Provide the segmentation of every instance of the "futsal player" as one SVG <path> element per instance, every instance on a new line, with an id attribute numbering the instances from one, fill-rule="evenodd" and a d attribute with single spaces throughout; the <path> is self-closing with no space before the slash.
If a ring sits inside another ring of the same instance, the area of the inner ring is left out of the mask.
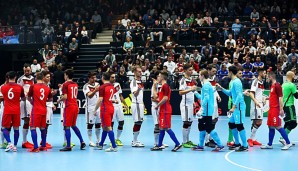
<path id="1" fill-rule="evenodd" d="M 1 91 L 5 105 L 5 107 L 3 113 L 2 123 L 1 123 L 3 135 L 6 140 L 8 144 L 8 145 L 5 150 L 6 152 L 11 151 L 17 152 L 17 145 L 19 137 L 20 115 L 20 98 L 22 102 L 23 101 L 25 100 L 25 96 L 23 87 L 15 83 L 16 78 L 16 74 L 14 71 L 10 71 L 9 73 L 8 71 L 8 83 L 4 85 L 1 87 Z M 9 130 L 12 126 L 14 130 L 14 142 L 12 145 L 10 137 Z"/>
<path id="2" fill-rule="evenodd" d="M 216 131 L 214 129 L 212 122 L 212 118 L 214 111 L 214 89 L 209 81 L 209 75 L 207 70 L 201 70 L 199 74 L 200 81 L 202 82 L 201 99 L 201 107 L 199 113 L 202 117 L 198 120 L 199 124 L 200 137 L 200 141 L 198 146 L 192 148 L 193 150 L 200 151 L 204 150 L 204 144 L 206 133 L 210 134 L 210 135 L 213 139 L 217 145 L 213 151 L 220 151 L 224 149 L 224 147 L 221 142 Z"/>
<path id="3" fill-rule="evenodd" d="M 90 72 L 88 73 L 88 77 L 89 81 L 83 86 L 83 92 L 85 96 L 86 100 L 85 116 L 87 125 L 87 133 L 89 140 L 89 146 L 92 147 L 99 146 L 100 138 L 100 132 L 101 124 L 100 120 L 99 115 L 100 110 L 98 109 L 96 112 L 98 113 L 95 115 L 93 114 L 95 107 L 99 97 L 98 90 L 99 92 L 99 86 L 100 86 L 98 82 L 96 82 L 96 73 L 94 72 Z M 96 145 L 92 140 L 92 129 L 95 124 L 95 132 L 96 140 L 97 138 Z"/>
<path id="4" fill-rule="evenodd" d="M 283 138 L 285 140 L 286 144 L 282 149 L 283 150 L 288 150 L 292 145 L 289 140 L 288 136 L 285 130 L 282 126 L 282 122 L 281 118 L 284 117 L 283 102 L 283 97 L 282 88 L 280 84 L 276 81 L 276 77 L 275 73 L 271 72 L 268 75 L 268 82 L 271 83 L 270 93 L 269 98 L 269 105 L 270 107 L 268 113 L 268 118 L 267 123 L 269 130 L 269 140 L 268 144 L 261 146 L 261 149 L 273 149 L 272 145 L 275 133 L 275 129 L 279 131 L 279 132 Z"/>
<path id="5" fill-rule="evenodd" d="M 79 129 L 76 125 L 76 121 L 78 116 L 78 112 L 79 112 L 77 101 L 78 87 L 77 83 L 73 82 L 73 77 L 74 73 L 72 69 L 68 69 L 64 71 L 64 75 L 65 83 L 63 83 L 62 92 L 62 97 L 58 100 L 58 104 L 61 101 L 65 101 L 65 106 L 63 114 L 64 116 L 63 124 L 65 133 L 66 141 L 67 139 L 67 146 L 59 150 L 62 151 L 70 151 L 72 150 L 71 145 L 71 137 L 70 126 L 80 140 L 81 145 L 80 148 L 82 151 L 86 146 L 86 145 L 82 137 Z"/>
<path id="6" fill-rule="evenodd" d="M 150 149 L 153 151 L 158 151 L 162 150 L 163 141 L 165 134 L 165 132 L 167 132 L 175 144 L 175 146 L 172 150 L 172 152 L 175 152 L 179 150 L 182 146 L 177 139 L 174 132 L 172 131 L 171 126 L 171 122 L 172 108 L 170 102 L 171 95 L 171 91 L 170 87 L 167 83 L 168 73 L 166 72 L 161 72 L 157 78 L 157 83 L 155 80 L 154 85 L 155 87 L 159 86 L 156 84 L 161 84 L 161 88 L 157 93 L 157 89 L 153 89 L 154 94 L 158 94 L 159 103 L 155 106 L 155 110 L 159 110 L 159 117 L 158 115 L 159 120 L 159 124 L 160 132 L 158 141 L 158 145 Z"/>
<path id="7" fill-rule="evenodd" d="M 6 73 L 5 80 L 6 80 L 5 83 L 0 86 L 0 124 L 2 124 L 2 120 L 4 108 L 3 99 L 3 94 L 1 92 L 1 87 L 6 84 L 7 84 L 9 79 L 8 78 L 8 73 Z M 3 135 L 3 133 L 1 129 L 0 132 L 0 137 L 1 141 L 0 148 L 1 148 L 5 149 L 7 146 L 8 145 Z M 9 131 L 10 133 L 10 130 Z"/>
<path id="8" fill-rule="evenodd" d="M 112 126 L 115 120 L 119 123 L 118 124 L 116 138 L 116 145 L 119 146 L 123 146 L 122 141 L 121 143 L 120 137 L 122 133 L 124 124 L 124 116 L 122 104 L 123 102 L 123 104 L 126 109 L 128 108 L 126 103 L 122 95 L 122 90 L 120 85 L 117 81 L 116 83 L 116 74 L 112 73 L 110 73 L 111 75 L 110 79 L 110 83 L 113 84 L 114 88 L 115 88 L 114 99 L 118 101 L 120 103 L 113 103 L 114 108 L 114 112 Z"/>
<path id="9" fill-rule="evenodd" d="M 48 101 L 52 101 L 53 99 L 52 95 L 51 90 L 48 86 L 44 84 L 43 79 L 44 78 L 43 73 L 39 72 L 36 75 L 36 79 L 37 83 L 29 87 L 28 98 L 31 103 L 33 106 L 32 111 L 30 117 L 30 127 L 32 140 L 34 144 L 34 148 L 29 151 L 32 152 L 37 152 L 46 150 L 46 136 L 47 136 L 46 132 L 47 122 L 46 124 L 47 114 L 47 109 L 46 102 Z M 40 148 L 38 148 L 37 135 L 36 128 L 39 128 L 41 133 L 42 144 Z"/>
<path id="10" fill-rule="evenodd" d="M 23 133 L 23 139 L 22 148 L 26 148 L 30 149 L 33 148 L 33 144 L 27 141 L 27 137 L 29 129 L 29 123 L 30 115 L 32 107 L 31 103 L 27 100 L 21 102 L 21 118 L 24 122 L 22 133 Z M 31 74 L 31 67 L 29 64 L 25 63 L 23 67 L 24 75 L 22 75 L 19 79 L 18 77 L 17 83 L 23 87 L 26 98 L 29 90 L 29 87 L 34 84 L 34 78 Z"/>
<path id="11" fill-rule="evenodd" d="M 141 127 L 142 123 L 144 119 L 144 111 L 143 94 L 144 86 L 141 80 L 142 72 L 141 68 L 139 66 L 135 66 L 132 71 L 134 72 L 134 77 L 130 84 L 130 87 L 132 95 L 132 99 L 131 110 L 134 123 L 133 130 L 133 136 L 132 147 L 144 147 L 144 144 L 138 141 L 138 137 Z"/>
<path id="12" fill-rule="evenodd" d="M 194 97 L 194 92 L 197 88 L 196 83 L 191 76 L 193 72 L 193 68 L 190 64 L 186 64 L 183 66 L 184 72 L 184 74 L 179 83 L 179 93 L 182 97 L 182 99 L 180 105 L 181 116 L 183 123 L 182 136 L 183 134 L 183 144 L 182 144 L 184 148 L 191 148 L 195 146 L 196 146 L 193 142 L 189 140 L 189 136 L 191 127 L 193 121 L 193 117 L 194 109 L 193 111 Z"/>
<path id="13" fill-rule="evenodd" d="M 229 111 L 232 115 L 229 121 L 229 127 L 232 131 L 234 138 L 235 142 L 234 146 L 233 146 L 228 149 L 235 149 L 235 151 L 239 152 L 248 151 L 248 145 L 246 139 L 246 132 L 244 126 L 245 117 L 246 105 L 244 100 L 243 91 L 243 87 L 241 81 L 236 75 L 238 71 L 237 67 L 235 66 L 230 66 L 229 69 L 229 73 L 228 75 L 231 79 L 231 86 L 230 90 L 227 90 L 223 88 L 218 84 L 216 84 L 227 96 L 231 96 L 232 98 L 232 107 Z M 240 137 L 243 144 L 242 147 L 239 141 L 239 135 L 240 133 Z"/>
<path id="14" fill-rule="evenodd" d="M 105 150 L 107 152 L 117 152 L 117 145 L 116 145 L 114 133 L 112 129 L 112 121 L 114 112 L 114 108 L 113 103 L 118 103 L 118 101 L 113 99 L 114 94 L 116 91 L 114 87 L 110 82 L 110 73 L 106 72 L 102 74 L 102 80 L 103 84 L 99 88 L 99 98 L 96 104 L 95 108 L 93 112 L 95 117 L 98 114 L 97 111 L 100 106 L 100 118 L 102 122 L 103 131 L 102 134 L 101 140 L 99 144 L 98 149 L 101 150 L 103 149 L 104 142 L 107 136 L 108 135 L 111 142 L 112 146 Z"/>

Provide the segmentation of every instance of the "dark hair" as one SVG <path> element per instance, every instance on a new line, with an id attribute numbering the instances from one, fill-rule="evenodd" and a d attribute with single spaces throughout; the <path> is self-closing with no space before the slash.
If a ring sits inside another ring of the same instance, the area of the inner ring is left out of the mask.
<path id="1" fill-rule="evenodd" d="M 238 70 L 236 66 L 231 66 L 227 69 L 230 71 L 235 75 L 237 74 Z"/>
<path id="2" fill-rule="evenodd" d="M 25 68 L 30 67 L 31 69 L 31 65 L 27 63 L 26 63 L 22 66 Z"/>
<path id="3" fill-rule="evenodd" d="M 272 77 L 274 79 L 276 79 L 276 74 L 275 73 L 271 71 L 271 73 L 270 71 L 268 75 Z"/>
<path id="4" fill-rule="evenodd" d="M 37 72 L 36 75 L 36 80 L 42 80 L 44 77 L 43 73 L 41 72 Z"/>
<path id="5" fill-rule="evenodd" d="M 49 74 L 51 74 L 51 72 L 49 71 L 44 71 L 46 70 L 42 71 L 42 73 L 44 77 Z"/>
<path id="6" fill-rule="evenodd" d="M 260 72 L 262 72 L 266 70 L 263 68 L 258 68 L 257 70 L 258 74 Z"/>
<path id="7" fill-rule="evenodd" d="M 15 78 L 16 78 L 16 72 L 14 71 L 9 71 L 7 74 L 8 79 L 12 79 L 11 80 Z"/>
<path id="8" fill-rule="evenodd" d="M 102 78 L 107 81 L 111 80 L 110 79 L 111 74 L 109 72 L 105 72 L 102 74 Z"/>
<path id="9" fill-rule="evenodd" d="M 167 80 L 168 76 L 168 73 L 164 71 L 163 71 L 159 73 L 163 76 L 164 80 Z"/>
<path id="10" fill-rule="evenodd" d="M 69 79 L 73 79 L 74 73 L 75 72 L 71 69 L 68 69 L 64 71 L 64 75 L 65 73 L 67 75 Z"/>
<path id="11" fill-rule="evenodd" d="M 152 77 L 155 79 L 157 79 L 158 74 L 159 76 L 160 71 L 158 70 L 156 71 L 155 71 Z"/>
<path id="12" fill-rule="evenodd" d="M 183 67 L 184 70 L 187 70 L 193 66 L 191 65 L 187 63 L 187 65 L 186 63 Z"/>
<path id="13" fill-rule="evenodd" d="M 97 75 L 96 72 L 92 71 L 89 71 L 88 74 L 88 78 L 90 78 Z"/>

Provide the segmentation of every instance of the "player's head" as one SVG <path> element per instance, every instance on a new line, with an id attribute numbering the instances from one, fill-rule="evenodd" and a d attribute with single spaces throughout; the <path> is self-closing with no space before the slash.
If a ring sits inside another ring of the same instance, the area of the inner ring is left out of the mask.
<path id="1" fill-rule="evenodd" d="M 289 70 L 286 74 L 286 78 L 287 80 L 292 82 L 295 76 L 294 72 L 290 71 Z"/>
<path id="2" fill-rule="evenodd" d="M 234 75 L 234 76 L 237 75 L 238 70 L 236 66 L 231 66 L 228 68 L 229 72 L 228 76 L 231 77 Z"/>
<path id="3" fill-rule="evenodd" d="M 276 74 L 275 73 L 271 71 L 271 72 L 268 73 L 268 78 L 267 81 L 269 82 L 273 82 L 271 81 L 276 80 Z"/>
<path id="4" fill-rule="evenodd" d="M 16 76 L 17 76 L 15 71 L 9 71 L 7 74 L 7 79 L 8 77 L 9 81 L 11 81 L 15 82 L 16 78 Z"/>
<path id="5" fill-rule="evenodd" d="M 42 72 L 37 72 L 36 75 L 36 80 L 39 81 L 43 81 L 44 76 Z"/>
<path id="6" fill-rule="evenodd" d="M 96 74 L 97 76 L 96 72 L 90 71 L 89 70 L 88 75 L 89 83 L 94 83 L 96 80 Z"/>
<path id="7" fill-rule="evenodd" d="M 188 64 L 185 64 L 183 67 L 184 72 L 187 76 L 191 76 L 193 73 L 193 69 L 192 65 Z"/>
<path id="8" fill-rule="evenodd" d="M 208 79 L 209 77 L 208 71 L 205 69 L 204 69 L 200 71 L 199 74 L 199 78 L 202 83 L 204 79 Z"/>
<path id="9" fill-rule="evenodd" d="M 69 80 L 73 79 L 74 73 L 75 72 L 71 69 L 68 69 L 64 71 L 64 79 L 66 80 L 71 79 Z"/>
<path id="10" fill-rule="evenodd" d="M 210 65 L 210 67 L 209 76 L 212 77 L 215 75 L 216 75 L 217 71 L 216 66 L 214 65 Z"/>
<path id="11" fill-rule="evenodd" d="M 45 71 L 42 71 L 43 76 L 43 80 L 45 83 L 49 83 L 51 78 L 51 73 L 49 71 L 43 70 Z"/>
<path id="12" fill-rule="evenodd" d="M 25 76 L 29 76 L 31 73 L 31 65 L 27 63 L 25 63 L 23 67 L 23 71 Z"/>
<path id="13" fill-rule="evenodd" d="M 115 83 L 116 81 L 116 74 L 113 72 L 109 72 L 110 74 L 110 81 L 111 83 Z"/>
<path id="14" fill-rule="evenodd" d="M 242 77 L 243 73 L 243 69 L 242 68 L 238 68 L 238 70 L 236 75 L 240 80 Z"/>
<path id="15" fill-rule="evenodd" d="M 162 83 L 162 81 L 166 81 L 168 77 L 168 72 L 163 71 L 161 72 L 160 72 L 158 77 L 157 78 L 158 83 Z"/>
<path id="16" fill-rule="evenodd" d="M 110 81 L 110 77 L 112 75 L 108 72 L 104 72 L 102 75 L 102 82 L 109 82 Z"/>
<path id="17" fill-rule="evenodd" d="M 141 78 L 142 74 L 142 70 L 141 70 L 140 66 L 134 66 L 132 69 L 133 72 L 136 78 Z"/>
<path id="18" fill-rule="evenodd" d="M 264 78 L 265 78 L 266 74 L 266 72 L 264 68 L 258 68 L 257 71 L 259 77 Z"/>
<path id="19" fill-rule="evenodd" d="M 9 77 L 8 76 L 9 72 L 7 72 L 5 76 L 5 83 L 4 84 L 8 83 L 9 81 Z"/>
<path id="20" fill-rule="evenodd" d="M 157 80 L 158 75 L 159 77 L 160 71 L 158 70 L 156 71 L 155 71 L 152 77 L 153 79 Z"/>

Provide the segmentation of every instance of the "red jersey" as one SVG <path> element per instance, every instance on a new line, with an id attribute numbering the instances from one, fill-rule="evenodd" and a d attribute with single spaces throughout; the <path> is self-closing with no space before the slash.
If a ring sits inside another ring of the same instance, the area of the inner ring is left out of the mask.
<path id="1" fill-rule="evenodd" d="M 172 113 L 172 108 L 170 103 L 171 91 L 170 86 L 167 84 L 163 84 L 159 91 L 158 96 L 159 97 L 159 101 L 161 101 L 165 95 L 166 97 L 167 95 L 168 99 L 164 104 L 160 106 L 160 112 L 167 113 Z"/>
<path id="2" fill-rule="evenodd" d="M 20 114 L 20 98 L 25 96 L 23 87 L 15 83 L 14 83 L 11 82 L 6 84 L 1 87 L 1 91 L 3 95 L 4 101 L 4 110 L 3 114 Z"/>
<path id="3" fill-rule="evenodd" d="M 48 99 L 52 98 L 51 90 L 49 87 L 42 83 L 38 83 L 31 86 L 30 87 L 28 94 L 28 97 L 32 97 L 33 99 L 33 105 L 32 113 L 35 114 L 39 114 L 46 115 L 47 113 L 47 108 L 46 103 Z"/>
<path id="4" fill-rule="evenodd" d="M 116 91 L 113 84 L 109 83 L 106 83 L 102 85 L 99 88 L 99 97 L 103 97 L 103 100 L 101 104 L 101 110 L 105 110 L 107 108 L 113 108 L 113 104 L 112 101 L 113 97 L 116 92 Z"/>
<path id="5" fill-rule="evenodd" d="M 67 96 L 67 98 L 65 102 L 65 107 L 70 106 L 78 106 L 77 101 L 78 87 L 77 83 L 76 83 L 72 81 L 66 81 L 63 85 L 62 89 L 62 93 L 63 95 L 66 94 Z"/>
<path id="6" fill-rule="evenodd" d="M 269 98 L 269 106 L 273 108 L 274 107 L 279 107 L 279 97 L 283 97 L 282 88 L 281 86 L 278 82 L 272 85 L 271 86 Z"/>

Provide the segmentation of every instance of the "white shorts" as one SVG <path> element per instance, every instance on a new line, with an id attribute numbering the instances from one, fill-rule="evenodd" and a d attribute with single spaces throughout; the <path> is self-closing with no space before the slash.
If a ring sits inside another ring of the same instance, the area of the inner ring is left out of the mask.
<path id="1" fill-rule="evenodd" d="M 156 111 L 155 106 L 151 106 L 151 113 L 153 118 L 154 124 L 154 125 L 159 124 L 159 110 L 157 110 Z"/>
<path id="2" fill-rule="evenodd" d="M 25 101 L 21 101 L 20 104 L 21 118 L 30 117 L 31 111 L 32 111 L 32 107 L 31 103 L 27 100 Z"/>
<path id="3" fill-rule="evenodd" d="M 47 107 L 46 123 L 49 125 L 52 125 L 53 115 L 53 111 L 52 107 Z"/>
<path id="4" fill-rule="evenodd" d="M 143 121 L 144 119 L 144 104 L 132 103 L 131 105 L 131 109 L 132 115 L 134 122 Z"/>
<path id="5" fill-rule="evenodd" d="M 63 124 L 64 117 L 63 115 L 64 113 L 64 106 L 63 102 L 60 102 L 58 105 L 59 108 L 60 106 L 60 116 L 61 114 L 60 119 Z"/>
<path id="6" fill-rule="evenodd" d="M 97 114 L 95 117 L 92 110 L 92 112 L 90 111 L 87 112 L 87 110 L 84 111 L 86 111 L 85 115 L 86 123 L 89 124 L 96 124 L 101 123 L 100 116 L 100 110 L 97 110 Z"/>
<path id="7" fill-rule="evenodd" d="M 214 104 L 214 111 L 212 117 L 212 119 L 218 118 L 219 116 L 218 110 L 218 106 L 217 102 L 215 103 Z"/>
<path id="8" fill-rule="evenodd" d="M 117 105 L 119 106 L 114 106 L 114 110 L 113 121 L 119 121 L 117 122 L 121 121 L 124 121 L 124 115 L 122 105 Z"/>
<path id="9" fill-rule="evenodd" d="M 259 108 L 257 107 L 253 104 L 251 104 L 250 115 L 250 117 L 252 120 L 257 119 L 263 119 L 263 111 L 264 113 L 263 108 L 263 104 L 259 104 L 262 106 Z"/>
<path id="10" fill-rule="evenodd" d="M 180 105 L 181 117 L 183 122 L 186 121 L 192 122 L 193 120 L 193 116 L 194 112 L 192 111 L 194 111 L 193 106 L 193 104 L 186 106 L 185 105 L 180 103 Z"/>
<path id="11" fill-rule="evenodd" d="M 0 109 L 0 123 L 2 128 L 2 123 L 3 111 L 4 111 L 2 106 Z"/>

